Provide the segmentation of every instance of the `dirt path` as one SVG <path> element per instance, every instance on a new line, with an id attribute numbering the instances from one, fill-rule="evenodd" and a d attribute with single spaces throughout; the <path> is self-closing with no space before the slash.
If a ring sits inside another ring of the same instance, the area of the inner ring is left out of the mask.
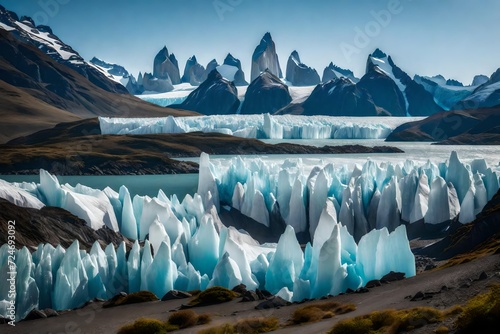
<path id="1" fill-rule="evenodd" d="M 323 333 L 327 331 L 337 322 L 341 319 L 368 313 L 372 311 L 390 308 L 408 308 L 425 305 L 443 308 L 462 303 L 481 292 L 486 290 L 488 285 L 500 282 L 500 255 L 492 255 L 462 265 L 444 269 L 425 272 L 415 277 L 373 288 L 368 293 L 343 295 L 334 297 L 330 299 L 341 303 L 352 303 L 356 305 L 356 311 L 319 322 L 300 326 L 289 327 L 276 331 L 276 333 Z M 167 302 L 155 302 L 123 306 L 114 308 L 102 309 L 100 302 L 92 304 L 80 310 L 70 312 L 57 317 L 31 321 L 21 322 L 14 328 L 4 325 L 0 325 L 0 333 L 39 334 L 113 334 L 123 325 L 140 317 L 149 317 L 164 320 L 168 319 L 169 311 L 177 309 L 188 300 L 175 300 Z M 226 304 L 196 308 L 197 313 L 211 313 L 213 320 L 209 325 L 187 329 L 177 333 L 195 333 L 202 329 L 225 323 L 232 323 L 245 318 L 262 316 L 266 317 L 273 316 L 278 317 L 283 324 L 287 321 L 294 310 L 307 304 L 295 304 L 277 309 L 259 311 L 254 308 L 259 302 L 242 303 L 234 301 Z M 418 292 L 440 291 L 444 285 L 448 288 L 430 299 L 412 302 L 405 296 L 414 295 Z M 488 274 L 488 278 L 480 281 L 476 280 L 483 271 Z M 463 287 L 465 283 L 470 283 L 470 287 Z M 307 302 L 314 303 L 318 301 Z"/>

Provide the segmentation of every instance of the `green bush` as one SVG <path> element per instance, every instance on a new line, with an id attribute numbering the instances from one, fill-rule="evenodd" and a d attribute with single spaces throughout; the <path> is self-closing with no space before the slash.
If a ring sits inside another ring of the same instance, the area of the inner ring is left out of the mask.
<path id="1" fill-rule="evenodd" d="M 103 307 L 112 307 L 130 304 L 148 302 L 155 301 L 159 300 L 156 295 L 148 291 L 140 291 L 138 292 L 132 293 L 125 296 L 116 296 L 104 304 Z"/>
<path id="2" fill-rule="evenodd" d="M 232 291 L 222 287 L 212 287 L 205 290 L 200 293 L 196 298 L 192 300 L 189 304 L 193 306 L 202 306 L 209 305 L 218 304 L 230 301 L 237 297 L 239 295 Z"/>

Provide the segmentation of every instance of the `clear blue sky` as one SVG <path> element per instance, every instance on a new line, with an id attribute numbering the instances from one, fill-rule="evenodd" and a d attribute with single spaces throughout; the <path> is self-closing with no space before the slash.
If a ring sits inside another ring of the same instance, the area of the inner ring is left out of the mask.
<path id="1" fill-rule="evenodd" d="M 121 0 L 0 0 L 0 4 L 20 15 L 32 16 L 40 23 L 47 23 L 62 40 L 69 44 L 87 60 L 94 56 L 123 65 L 136 76 L 138 71 L 151 71 L 154 56 L 164 45 L 177 56 L 182 73 L 187 58 L 194 54 L 204 66 L 214 57 L 221 63 L 228 51 L 241 60 L 245 73 L 249 77 L 252 52 L 266 31 L 272 32 L 283 71 L 289 54 L 296 48 L 304 63 L 317 69 L 321 76 L 324 67 L 331 61 L 340 66 L 353 70 L 358 77 L 364 74 L 367 55 L 378 47 L 390 54 L 398 65 L 410 74 L 432 75 L 440 74 L 469 84 L 475 74 L 491 75 L 500 65 L 500 0 L 350 0 L 309 1 L 299 0 L 158 0 L 133 1 Z M 390 18 L 377 22 L 373 13 L 390 10 Z M 359 37 L 359 31 L 368 32 L 370 36 L 364 39 Z"/>

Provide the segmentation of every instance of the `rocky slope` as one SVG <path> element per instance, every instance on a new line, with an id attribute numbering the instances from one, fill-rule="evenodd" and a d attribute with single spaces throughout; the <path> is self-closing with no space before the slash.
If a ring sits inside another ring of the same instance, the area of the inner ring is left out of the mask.
<path id="1" fill-rule="evenodd" d="M 18 30 L 10 30 L 0 29 L 0 97 L 1 105 L 0 114 L 2 121 L 0 125 L 0 143 L 4 141 L 42 129 L 50 127 L 60 122 L 75 120 L 79 118 L 93 117 L 102 115 L 126 117 L 135 116 L 145 116 L 188 115 L 193 113 L 164 108 L 148 103 L 129 95 L 123 86 L 109 79 L 96 69 L 87 65 L 87 76 L 82 75 L 78 70 L 64 62 L 59 62 L 53 54 L 43 52 L 43 48 L 39 47 L 18 35 Z"/>
<path id="2" fill-rule="evenodd" d="M 0 145 L 0 174 L 38 174 L 38 170 L 42 168 L 56 175 L 121 175 L 156 174 L 197 173 L 199 168 L 195 163 L 173 160 L 178 157 L 199 157 L 202 152 L 219 155 L 258 154 L 314 154 L 369 153 L 401 153 L 402 151 L 393 147 L 367 147 L 358 145 L 317 147 L 284 143 L 275 145 L 267 144 L 255 139 L 248 139 L 215 133 L 204 133 L 198 132 L 182 134 L 142 135 L 101 135 L 98 120 L 94 118 L 70 123 L 63 123 L 53 128 L 13 140 L 8 144 Z"/>
<path id="3" fill-rule="evenodd" d="M 237 94 L 237 89 L 233 83 L 223 78 L 221 74 L 217 70 L 213 70 L 199 87 L 189 94 L 185 101 L 178 105 L 171 105 L 170 108 L 177 108 L 185 110 L 191 110 L 206 115 L 223 115 L 236 113 L 240 104 Z"/>
<path id="4" fill-rule="evenodd" d="M 495 108 L 477 109 L 442 112 L 431 116 L 420 121 L 406 123 L 398 127 L 387 137 L 386 141 L 434 141 L 443 144 L 478 144 L 491 145 L 500 144 L 500 108 Z"/>
<path id="5" fill-rule="evenodd" d="M 290 82 L 294 86 L 308 86 L 317 85 L 320 81 L 319 75 L 316 70 L 306 65 L 301 62 L 300 57 L 297 51 L 293 51 L 288 59 L 286 71 L 286 80 Z"/>
<path id="6" fill-rule="evenodd" d="M 394 116 L 405 116 L 407 113 L 412 116 L 427 116 L 443 110 L 435 102 L 432 95 L 419 84 L 412 79 L 400 68 L 396 65 L 390 56 L 378 49 L 368 57 L 366 72 L 365 76 L 361 78 L 359 85 L 367 90 L 372 96 L 376 104 L 390 112 Z"/>
<path id="7" fill-rule="evenodd" d="M 41 243 L 49 243 L 55 246 L 60 245 L 66 249 L 72 244 L 74 240 L 78 240 L 82 248 L 89 250 L 94 242 L 98 241 L 104 246 L 112 243 L 117 245 L 124 241 L 130 246 L 132 245 L 126 238 L 106 227 L 100 229 L 96 231 L 89 227 L 86 222 L 63 209 L 55 207 L 50 207 L 46 206 L 40 209 L 24 208 L 11 203 L 4 199 L 0 198 L 0 219 L 5 222 L 11 220 L 15 220 L 16 234 L 16 247 L 21 248 L 25 246 L 33 250 Z M 0 224 L 0 245 L 7 242 L 7 224 Z"/>
<path id="8" fill-rule="evenodd" d="M 57 62 L 70 68 L 75 71 L 100 88 L 110 92 L 119 93 L 125 93 L 127 92 L 124 86 L 118 83 L 108 79 L 105 75 L 88 63 L 69 45 L 63 42 L 52 30 L 49 26 L 43 25 L 36 25 L 33 19 L 27 16 L 18 17 L 16 13 L 7 10 L 0 4 L 0 31 L 7 32 L 13 37 L 19 41 L 33 46 L 50 57 Z"/>
<path id="9" fill-rule="evenodd" d="M 500 245 L 500 190 L 488 203 L 478 215 L 474 221 L 461 226 L 453 233 L 447 236 L 438 242 L 419 250 L 417 254 L 421 254 L 439 259 L 449 259 L 460 254 L 472 253 L 476 250 L 481 249 L 489 243 L 494 245 L 498 248 Z"/>
<path id="10" fill-rule="evenodd" d="M 245 95 L 245 99 L 241 109 L 241 114 L 261 114 L 268 113 L 272 114 L 289 104 L 292 100 L 289 91 L 288 86 L 282 83 L 280 79 L 274 75 L 271 71 L 265 70 L 249 85 Z"/>
<path id="11" fill-rule="evenodd" d="M 338 116 L 369 116 L 390 115 L 387 111 L 375 105 L 371 96 L 348 78 L 342 77 L 342 78 L 326 82 L 318 85 L 307 99 L 303 103 L 291 104 L 278 111 L 279 114 L 323 115 Z"/>

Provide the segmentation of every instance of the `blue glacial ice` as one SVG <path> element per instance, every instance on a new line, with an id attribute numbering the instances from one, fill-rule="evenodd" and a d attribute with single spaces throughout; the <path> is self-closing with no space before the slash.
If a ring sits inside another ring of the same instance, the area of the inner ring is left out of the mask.
<path id="1" fill-rule="evenodd" d="M 269 139 L 376 139 L 385 138 L 398 126 L 404 123 L 421 119 L 422 118 L 394 117 L 343 117 L 276 115 L 264 114 L 262 115 L 225 115 L 186 117 L 141 118 L 112 118 L 100 117 L 99 121 L 102 134 L 147 134 L 170 133 L 183 133 L 199 131 L 206 132 L 217 132 L 246 138 Z"/>
<path id="2" fill-rule="evenodd" d="M 143 248 L 136 240 L 128 254 L 126 244 L 109 245 L 103 250 L 97 241 L 89 251 L 81 251 L 77 241 L 67 249 L 42 244 L 31 255 L 26 248 L 17 251 L 18 281 L 18 321 L 36 307 L 75 308 L 94 297 L 109 298 L 120 292 L 151 290 L 160 297 L 171 289 L 192 290 L 214 285 L 227 286 L 242 283 L 251 288 L 264 288 L 293 301 L 343 292 L 348 288 L 354 289 L 391 271 L 403 272 L 408 276 L 415 275 L 415 265 L 403 222 L 411 224 L 423 220 L 425 224 L 440 224 L 458 216 L 462 223 L 474 218 L 499 187 L 498 175 L 482 161 L 467 165 L 452 155 L 452 161 L 437 165 L 430 162 L 421 165 L 408 161 L 397 164 L 368 162 L 351 170 L 343 166 L 330 164 L 309 170 L 300 159 L 275 163 L 254 159 L 234 158 L 231 165 L 213 164 L 207 155 L 201 158 L 199 194 L 188 195 L 181 201 L 175 196 L 168 197 L 161 191 L 154 197 L 136 195 L 131 200 L 129 191 L 123 186 L 117 194 L 109 189 L 102 191 L 82 186 L 61 185 L 55 176 L 41 170 L 39 184 L 18 184 L 0 183 L 0 193 L 9 193 L 8 200 L 36 208 L 46 205 L 58 205 L 81 217 L 93 229 L 108 228 L 125 233 L 132 239 L 145 240 Z M 271 224 L 271 215 L 281 215 L 287 226 L 278 243 L 261 245 L 245 232 L 223 226 L 218 215 L 218 203 L 231 205 L 265 225 Z M 458 188 L 467 188 L 462 202 L 458 197 L 453 176 L 466 173 L 470 182 L 459 182 Z M 310 241 L 303 252 L 295 234 L 300 231 L 310 235 Z M 6 272 L 7 244 L 0 247 L 1 276 Z M 0 286 L 0 310 L 6 313 L 7 290 Z"/>

